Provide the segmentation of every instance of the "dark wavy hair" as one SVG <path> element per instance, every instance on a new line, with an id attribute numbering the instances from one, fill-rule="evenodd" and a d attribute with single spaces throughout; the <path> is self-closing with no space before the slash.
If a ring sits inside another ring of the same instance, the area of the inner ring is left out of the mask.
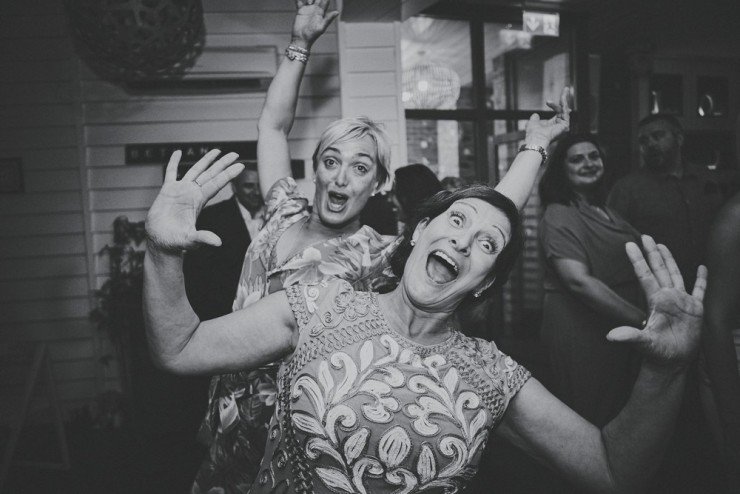
<path id="1" fill-rule="evenodd" d="M 423 164 L 416 163 L 396 169 L 394 173 L 395 179 L 395 185 L 394 183 L 396 197 L 402 208 L 403 220 L 412 214 L 419 204 L 443 189 L 442 184 L 432 170 Z"/>
<path id="2" fill-rule="evenodd" d="M 569 134 L 559 140 L 549 158 L 547 167 L 541 178 L 539 185 L 539 194 L 543 208 L 550 204 L 555 203 L 566 205 L 575 205 L 578 198 L 567 177 L 566 164 L 567 152 L 571 146 L 584 142 L 588 142 L 594 145 L 599 152 L 604 166 L 604 172 L 591 199 L 597 207 L 605 204 L 608 193 L 608 175 L 610 169 L 607 165 L 604 150 L 597 138 L 591 134 L 583 134 Z"/>
<path id="3" fill-rule="evenodd" d="M 480 199 L 490 204 L 504 213 L 511 225 L 511 237 L 509 242 L 504 246 L 493 267 L 486 277 L 495 276 L 494 282 L 483 294 L 496 289 L 505 284 L 523 246 L 523 239 L 519 213 L 515 205 L 510 199 L 486 184 L 473 184 L 451 192 L 444 189 L 422 203 L 413 213 L 412 219 L 406 225 L 401 242 L 394 252 L 390 260 L 391 267 L 395 275 L 400 278 L 403 274 L 406 262 L 412 250 L 411 241 L 412 234 L 420 222 L 425 219 L 431 220 L 448 210 L 451 205 L 460 199 L 475 198 Z M 465 308 L 477 305 L 489 297 L 474 298 L 471 293 L 460 306 Z"/>

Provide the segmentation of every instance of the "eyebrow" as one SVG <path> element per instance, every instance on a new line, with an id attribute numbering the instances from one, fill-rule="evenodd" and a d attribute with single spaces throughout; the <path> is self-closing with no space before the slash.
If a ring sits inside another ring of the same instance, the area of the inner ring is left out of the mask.
<path id="1" fill-rule="evenodd" d="M 358 153 L 354 156 L 355 158 L 360 157 L 364 157 L 374 162 L 374 160 L 373 156 L 367 153 L 361 152 L 362 153 Z M 333 147 L 326 147 L 322 153 L 323 154 L 330 151 L 335 153 L 341 156 L 341 152 L 337 148 Z"/>
<path id="2" fill-rule="evenodd" d="M 478 211 L 476 207 L 472 204 L 464 200 L 459 200 L 458 202 L 461 204 L 463 204 L 471 208 L 477 213 Z"/>
<path id="3" fill-rule="evenodd" d="M 504 245 L 508 243 L 508 240 L 506 236 L 502 230 L 501 229 L 501 228 L 496 225 L 492 225 L 494 229 L 498 230 L 504 241 Z"/>
<path id="4" fill-rule="evenodd" d="M 508 241 L 507 236 L 506 236 L 501 228 L 494 224 L 490 225 L 499 232 L 502 237 L 505 243 L 509 242 Z M 474 205 L 463 200 L 460 200 L 459 203 L 467 206 L 471 208 L 477 213 L 479 213 L 477 209 Z"/>

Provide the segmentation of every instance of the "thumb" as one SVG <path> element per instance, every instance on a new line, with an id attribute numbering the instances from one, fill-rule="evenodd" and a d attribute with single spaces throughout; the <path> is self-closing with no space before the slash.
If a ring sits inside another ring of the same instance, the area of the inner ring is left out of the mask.
<path id="1" fill-rule="evenodd" d="M 325 30 L 340 13 L 339 11 L 334 11 L 330 12 L 325 16 L 324 28 Z"/>
<path id="2" fill-rule="evenodd" d="M 612 329 L 607 335 L 607 340 L 613 342 L 640 342 L 644 337 L 644 332 L 636 328 L 627 326 L 622 326 Z"/>
<path id="3" fill-rule="evenodd" d="M 530 123 L 535 123 L 540 121 L 540 117 L 539 114 L 535 113 L 533 114 L 532 114 L 529 120 Z"/>
<path id="4" fill-rule="evenodd" d="M 192 240 L 197 244 L 204 244 L 212 246 L 217 247 L 221 246 L 222 242 L 218 235 L 212 232 L 204 230 L 200 230 L 195 232 Z"/>

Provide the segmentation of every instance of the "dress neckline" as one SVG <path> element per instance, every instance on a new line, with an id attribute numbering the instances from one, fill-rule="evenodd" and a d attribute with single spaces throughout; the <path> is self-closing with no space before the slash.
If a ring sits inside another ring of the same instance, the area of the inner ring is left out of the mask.
<path id="1" fill-rule="evenodd" d="M 376 309 L 382 326 L 395 337 L 401 340 L 407 345 L 417 349 L 422 356 L 425 356 L 436 353 L 442 353 L 452 347 L 458 339 L 460 335 L 460 331 L 454 328 L 450 327 L 450 335 L 440 342 L 428 344 L 419 343 L 397 331 L 393 326 L 385 315 L 378 301 L 378 294 L 375 292 L 370 292 L 372 302 Z"/>

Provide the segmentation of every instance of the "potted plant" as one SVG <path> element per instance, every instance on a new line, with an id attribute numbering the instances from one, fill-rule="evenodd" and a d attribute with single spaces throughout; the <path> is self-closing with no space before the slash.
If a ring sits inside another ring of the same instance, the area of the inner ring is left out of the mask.
<path id="1" fill-rule="evenodd" d="M 99 254 L 108 256 L 109 266 L 109 277 L 95 293 L 98 305 L 90 314 L 98 329 L 105 332 L 113 345 L 116 360 L 118 365 L 122 390 L 133 411 L 136 410 L 137 378 L 146 367 L 147 358 L 144 331 L 142 301 L 144 246 L 145 235 L 144 222 L 130 222 L 126 216 L 119 216 L 114 221 L 113 243 L 104 247 Z M 108 365 L 114 356 L 106 355 L 101 358 L 103 365 Z"/>

